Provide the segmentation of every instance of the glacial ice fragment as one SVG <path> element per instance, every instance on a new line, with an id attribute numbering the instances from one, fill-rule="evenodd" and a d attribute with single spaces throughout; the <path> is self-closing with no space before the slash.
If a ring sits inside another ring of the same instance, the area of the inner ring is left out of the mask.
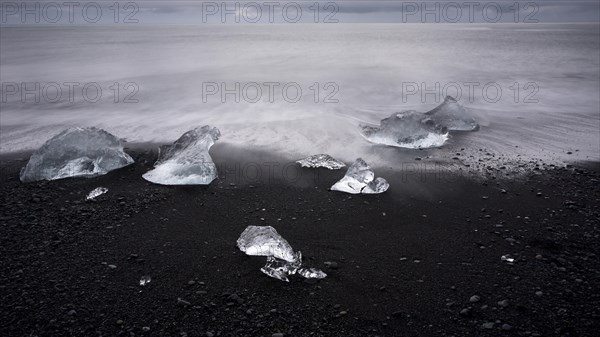
<path id="1" fill-rule="evenodd" d="M 149 283 L 151 282 L 151 277 L 149 276 L 142 276 L 139 282 L 140 286 L 144 286 Z"/>
<path id="2" fill-rule="evenodd" d="M 313 268 L 301 268 L 302 262 L 302 255 L 300 251 L 294 252 L 292 248 L 286 240 L 280 236 L 274 228 L 270 226 L 248 226 L 242 233 L 237 241 L 237 245 L 240 250 L 248 255 L 263 256 L 267 256 L 267 263 L 261 269 L 262 272 L 271 277 L 287 282 L 289 282 L 288 276 L 293 275 L 300 271 L 300 275 L 306 278 L 323 278 L 327 275 L 320 270 Z"/>
<path id="3" fill-rule="evenodd" d="M 196 128 L 185 133 L 177 140 L 172 145 L 160 147 L 158 159 L 155 165 L 154 169 L 144 174 L 143 178 L 153 183 L 165 185 L 206 185 L 213 181 L 217 176 L 217 169 L 210 156 L 209 151 L 210 147 L 219 139 L 220 135 L 219 129 L 207 125 L 202 127 Z"/>
<path id="4" fill-rule="evenodd" d="M 301 255 L 299 255 L 299 259 L 293 262 L 290 262 L 283 260 L 278 259 L 272 256 L 267 256 L 267 262 L 264 267 L 260 268 L 262 272 L 271 277 L 287 282 L 289 282 L 288 275 L 292 275 L 296 273 L 302 262 Z"/>
<path id="5" fill-rule="evenodd" d="M 317 278 L 319 279 L 324 278 L 328 275 L 327 274 L 320 270 L 315 268 L 301 268 L 298 270 L 298 274 L 305 278 Z"/>
<path id="6" fill-rule="evenodd" d="M 438 125 L 429 117 L 421 113 L 411 110 L 403 112 L 391 114 L 391 116 L 381 120 L 380 126 L 361 125 L 361 133 L 364 138 L 373 143 L 404 148 L 429 148 L 442 146 L 448 138 L 448 133 L 446 128 Z"/>
<path id="7" fill-rule="evenodd" d="M 346 166 L 344 163 L 334 158 L 327 154 L 317 154 L 308 157 L 304 159 L 296 161 L 303 167 L 310 167 L 314 168 L 323 167 L 332 170 L 339 169 Z"/>
<path id="8" fill-rule="evenodd" d="M 361 192 L 361 193 L 366 194 L 378 194 L 384 192 L 389 188 L 389 183 L 383 178 L 379 177 L 374 180 L 366 185 Z"/>
<path id="9" fill-rule="evenodd" d="M 295 262 L 301 258 L 300 254 L 295 254 L 292 248 L 286 240 L 280 236 L 274 228 L 270 226 L 248 226 L 242 233 L 237 241 L 238 248 L 247 255 L 266 256 L 271 256 L 290 262 Z"/>
<path id="10" fill-rule="evenodd" d="M 331 187 L 331 190 L 344 192 L 354 194 L 358 194 L 362 193 L 369 194 L 376 194 L 385 192 L 389 187 L 389 185 L 385 179 L 381 178 L 374 179 L 374 172 L 362 158 L 358 158 L 349 168 L 345 176 Z"/>
<path id="11" fill-rule="evenodd" d="M 108 192 L 108 189 L 104 187 L 99 187 L 93 190 L 87 195 L 86 200 L 92 200 L 99 196 Z"/>
<path id="12" fill-rule="evenodd" d="M 479 130 L 479 125 L 477 122 L 462 105 L 460 105 L 456 99 L 450 96 L 447 96 L 442 104 L 430 111 L 424 114 L 428 116 L 432 119 L 435 124 L 446 128 L 451 131 L 475 131 Z"/>
<path id="13" fill-rule="evenodd" d="M 20 181 L 25 182 L 44 180 L 52 180 L 70 177 L 103 175 L 111 171 L 129 165 L 135 161 L 124 151 L 120 140 L 113 135 L 101 129 L 94 127 L 82 128 L 78 127 L 67 129 L 56 135 L 50 139 L 32 154 L 27 164 L 20 173 Z"/>

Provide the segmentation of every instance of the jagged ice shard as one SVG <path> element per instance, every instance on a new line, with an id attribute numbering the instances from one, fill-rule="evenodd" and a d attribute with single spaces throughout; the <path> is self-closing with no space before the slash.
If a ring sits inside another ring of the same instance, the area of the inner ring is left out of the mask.
<path id="1" fill-rule="evenodd" d="M 153 183 L 165 185 L 205 185 L 211 183 L 217 176 L 217 169 L 209 153 L 209 148 L 220 138 L 220 132 L 217 128 L 206 125 L 189 131 L 185 133 L 171 145 L 167 146 L 161 146 L 159 149 L 159 155 L 154 169 L 144 174 L 143 178 Z"/>
<path id="2" fill-rule="evenodd" d="M 346 166 L 344 163 L 334 158 L 327 154 L 317 154 L 308 157 L 304 159 L 296 161 L 303 167 L 309 167 L 314 168 L 323 167 L 332 170 L 339 169 Z"/>
<path id="3" fill-rule="evenodd" d="M 466 109 L 461 105 L 452 96 L 447 96 L 443 103 L 430 111 L 423 113 L 412 110 L 396 113 L 380 121 L 380 126 L 361 125 L 361 134 L 369 141 L 374 143 L 405 148 L 429 148 L 442 146 L 448 138 L 448 131 L 478 131 L 479 125 Z"/>
<path id="4" fill-rule="evenodd" d="M 93 190 L 87 195 L 86 200 L 92 200 L 99 196 L 108 192 L 108 189 L 104 187 L 99 187 Z"/>
<path id="5" fill-rule="evenodd" d="M 389 187 L 388 182 L 384 179 L 379 177 L 375 179 L 373 170 L 371 170 L 367 163 L 362 158 L 358 158 L 349 168 L 345 176 L 331 187 L 331 190 L 344 192 L 354 194 L 376 194 L 385 192 Z"/>
<path id="6" fill-rule="evenodd" d="M 425 148 L 438 147 L 444 144 L 448 138 L 448 133 L 446 128 L 436 125 L 432 119 L 422 113 L 421 113 L 412 110 L 394 114 L 380 121 L 380 126 L 361 125 L 361 133 L 364 138 L 373 143 L 405 148 Z"/>
<path id="7" fill-rule="evenodd" d="M 78 127 L 65 130 L 50 139 L 32 154 L 27 164 L 20 173 L 20 181 L 25 182 L 44 180 L 52 180 L 70 177 L 103 175 L 113 170 L 132 164 L 134 160 L 124 151 L 120 140 L 106 131 L 95 127 L 89 127 L 83 128 Z"/>
<path id="8" fill-rule="evenodd" d="M 299 274 L 305 278 L 324 278 L 328 275 L 322 271 L 318 269 L 314 268 L 302 268 L 298 270 L 298 274 Z"/>
<path id="9" fill-rule="evenodd" d="M 302 257 L 301 252 L 294 252 L 292 248 L 286 240 L 278 234 L 276 230 L 270 226 L 248 226 L 242 233 L 237 241 L 237 245 L 240 250 L 248 255 L 263 256 L 267 256 L 267 263 L 261 269 L 262 272 L 271 277 L 284 281 L 289 282 L 288 276 L 297 273 L 306 278 L 325 278 L 327 275 L 323 272 L 314 268 L 301 268 L 302 262 Z"/>
<path id="10" fill-rule="evenodd" d="M 300 252 L 296 253 L 295 254 L 291 246 L 284 238 L 280 236 L 274 228 L 270 226 L 248 226 L 240 236 L 237 242 L 238 247 L 240 250 L 248 255 L 263 256 L 270 256 L 290 262 L 295 262 L 299 259 L 301 259 Z"/>
<path id="11" fill-rule="evenodd" d="M 462 105 L 460 105 L 456 99 L 450 96 L 447 96 L 442 104 L 430 111 L 425 113 L 436 124 L 446 128 L 451 131 L 475 131 L 479 130 L 479 125 L 477 122 Z"/>

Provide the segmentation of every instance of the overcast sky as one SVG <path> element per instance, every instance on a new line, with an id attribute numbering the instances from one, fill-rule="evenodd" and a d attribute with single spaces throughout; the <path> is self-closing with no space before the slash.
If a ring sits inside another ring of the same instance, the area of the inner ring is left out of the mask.
<path id="1" fill-rule="evenodd" d="M 45 0 L 39 1 L 26 0 L 12 1 L 0 0 L 0 23 L 4 25 L 21 24 L 168 24 L 258 24 L 281 23 L 285 24 L 312 23 L 483 23 L 511 23 L 600 22 L 600 0 L 583 1 L 545 0 L 523 1 L 508 0 L 490 1 L 453 1 L 449 0 L 427 1 L 362 1 L 356 0 L 334 1 L 198 1 L 161 0 L 125 1 L 114 0 L 106 1 Z M 119 6 L 118 12 L 115 3 Z"/>

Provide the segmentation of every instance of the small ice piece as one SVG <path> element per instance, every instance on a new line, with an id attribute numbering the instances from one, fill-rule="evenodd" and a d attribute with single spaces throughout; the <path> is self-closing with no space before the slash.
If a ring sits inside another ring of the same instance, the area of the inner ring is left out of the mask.
<path id="1" fill-rule="evenodd" d="M 87 195 L 86 200 L 92 200 L 99 196 L 108 192 L 108 189 L 104 187 L 99 187 L 93 190 Z"/>
<path id="2" fill-rule="evenodd" d="M 271 256 L 290 262 L 295 262 L 301 259 L 301 252 L 295 253 L 294 252 L 291 246 L 285 239 L 281 237 L 273 227 L 269 226 L 248 226 L 242 233 L 237 241 L 237 245 L 240 250 L 248 255 L 263 256 Z"/>
<path id="3" fill-rule="evenodd" d="M 32 154 L 26 166 L 21 170 L 20 177 L 21 182 L 29 182 L 43 180 L 52 180 L 70 177 L 103 175 L 113 170 L 132 164 L 134 160 L 124 151 L 120 140 L 104 130 L 94 127 L 80 128 L 76 127 L 64 130 L 50 139 Z"/>
<path id="4" fill-rule="evenodd" d="M 369 183 L 365 186 L 361 192 L 361 193 L 366 194 L 377 194 L 385 192 L 389 187 L 389 183 L 383 178 L 379 177 L 373 181 Z"/>
<path id="5" fill-rule="evenodd" d="M 404 148 L 413 148 L 411 149 L 438 147 L 442 146 L 448 138 L 448 133 L 446 128 L 438 125 L 428 116 L 414 110 L 410 110 L 399 113 L 395 113 L 381 121 L 379 126 L 361 125 L 361 133 L 364 138 L 373 143 Z"/>
<path id="6" fill-rule="evenodd" d="M 185 133 L 171 145 L 167 146 L 161 146 L 159 149 L 159 155 L 154 169 L 144 174 L 143 178 L 153 183 L 165 185 L 206 185 L 212 182 L 217 176 L 217 169 L 209 153 L 210 147 L 219 139 L 220 135 L 219 129 L 205 125 L 205 126 L 193 129 Z"/>
<path id="7" fill-rule="evenodd" d="M 279 269 L 270 267 L 271 266 L 266 265 L 260 269 L 263 273 L 270 277 L 278 279 L 285 282 L 289 282 L 289 280 L 285 272 Z"/>
<path id="8" fill-rule="evenodd" d="M 272 256 L 267 256 L 267 262 L 264 267 L 260 268 L 262 272 L 271 277 L 287 282 L 289 282 L 288 275 L 292 275 L 296 273 L 302 262 L 301 257 L 295 262 L 290 262 L 283 260 L 278 259 Z"/>
<path id="9" fill-rule="evenodd" d="M 317 269 L 311 268 L 301 268 L 302 262 L 302 255 L 300 251 L 294 252 L 292 248 L 286 240 L 281 237 L 273 227 L 269 226 L 248 226 L 242 233 L 237 241 L 237 245 L 240 250 L 248 255 L 267 256 L 267 263 L 260 269 L 264 274 L 282 281 L 289 282 L 288 276 L 293 275 L 299 272 L 301 276 L 308 278 L 323 278 L 328 275 Z"/>
<path id="10" fill-rule="evenodd" d="M 374 172 L 362 158 L 358 158 L 349 168 L 345 176 L 331 187 L 331 190 L 344 192 L 354 194 L 358 194 L 362 193 L 369 194 L 376 194 L 385 192 L 389 187 L 389 185 L 385 179 L 381 178 L 374 179 Z"/>
<path id="11" fill-rule="evenodd" d="M 315 268 L 301 268 L 298 270 L 298 274 L 305 278 L 312 279 L 310 278 L 315 278 L 320 279 L 324 278 L 328 275 L 327 274 L 320 270 Z"/>
<path id="12" fill-rule="evenodd" d="M 346 166 L 344 163 L 334 158 L 327 154 L 317 154 L 308 157 L 304 159 L 296 161 L 303 167 L 309 167 L 314 168 L 323 167 L 328 169 L 333 170 L 339 169 Z"/>
<path id="13" fill-rule="evenodd" d="M 144 286 L 149 283 L 151 282 L 151 277 L 149 276 L 142 276 L 139 282 L 140 286 Z"/>
<path id="14" fill-rule="evenodd" d="M 479 125 L 477 122 L 463 106 L 459 104 L 457 100 L 451 96 L 447 96 L 442 104 L 430 111 L 425 113 L 425 115 L 429 116 L 436 124 L 446 128 L 451 131 L 475 131 L 479 130 Z"/>
<path id="15" fill-rule="evenodd" d="M 501 258 L 502 261 L 505 261 L 509 263 L 514 263 L 515 261 L 516 260 L 509 255 L 502 255 Z"/>

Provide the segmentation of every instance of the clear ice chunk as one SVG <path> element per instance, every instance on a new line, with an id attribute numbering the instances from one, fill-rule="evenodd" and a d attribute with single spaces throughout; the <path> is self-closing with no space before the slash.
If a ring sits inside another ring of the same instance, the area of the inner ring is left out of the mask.
<path id="1" fill-rule="evenodd" d="M 288 275 L 294 275 L 302 264 L 301 255 L 298 260 L 293 262 L 290 262 L 283 260 L 278 259 L 272 256 L 267 256 L 267 262 L 264 267 L 260 268 L 262 272 L 271 277 L 287 282 L 289 282 Z"/>
<path id="2" fill-rule="evenodd" d="M 144 286 L 149 283 L 151 282 L 151 277 L 149 276 L 142 276 L 139 282 L 140 286 Z"/>
<path id="3" fill-rule="evenodd" d="M 327 274 L 320 270 L 316 268 L 300 268 L 297 272 L 299 273 L 298 274 L 305 278 L 311 279 L 313 278 L 320 279 L 324 278 L 328 275 Z"/>
<path id="4" fill-rule="evenodd" d="M 332 170 L 339 169 L 346 166 L 344 163 L 334 158 L 327 154 L 317 154 L 308 157 L 304 159 L 296 161 L 303 167 L 309 167 L 314 168 L 323 167 Z"/>
<path id="5" fill-rule="evenodd" d="M 67 129 L 56 135 L 50 139 L 32 154 L 26 166 L 21 170 L 20 177 L 21 182 L 27 182 L 43 180 L 52 180 L 70 177 L 103 175 L 113 170 L 132 164 L 134 160 L 124 151 L 120 140 L 104 130 L 94 127 L 83 128 L 77 127 Z"/>
<path id="6" fill-rule="evenodd" d="M 87 195 L 86 200 L 92 200 L 99 196 L 108 192 L 108 189 L 104 187 L 99 187 L 93 190 Z"/>
<path id="7" fill-rule="evenodd" d="M 288 278 L 286 273 L 283 271 L 279 269 L 273 268 L 267 265 L 266 266 L 261 268 L 260 270 L 265 274 L 270 277 L 278 279 L 285 282 L 289 282 L 289 278 Z"/>
<path id="8" fill-rule="evenodd" d="M 379 126 L 360 125 L 362 136 L 370 142 L 379 144 L 404 148 L 428 148 L 441 146 L 447 141 L 448 137 L 447 129 L 436 124 L 430 117 L 415 111 L 412 110 L 393 114 L 389 117 L 382 119 Z"/>
<path id="9" fill-rule="evenodd" d="M 442 104 L 430 111 L 424 114 L 428 116 L 432 119 L 435 124 L 446 128 L 451 131 L 475 131 L 479 130 L 479 124 L 463 106 L 459 104 L 457 100 L 451 96 L 447 96 Z"/>
<path id="10" fill-rule="evenodd" d="M 302 262 L 302 255 L 300 251 L 294 252 L 292 248 L 286 240 L 280 236 L 274 228 L 270 226 L 248 226 L 242 233 L 237 241 L 237 245 L 240 250 L 248 255 L 263 256 L 267 256 L 267 260 L 266 265 L 260 269 L 264 274 L 282 281 L 289 282 L 288 276 L 293 275 L 300 271 L 300 275 L 306 278 L 323 278 L 328 276 L 320 270 L 313 268 L 301 268 Z"/>
<path id="11" fill-rule="evenodd" d="M 301 259 L 301 255 L 300 252 L 296 253 L 295 254 L 291 246 L 284 238 L 280 236 L 274 228 L 270 226 L 248 226 L 242 233 L 237 241 L 237 245 L 240 250 L 248 255 L 263 256 L 270 256 L 293 263 Z"/>
<path id="12" fill-rule="evenodd" d="M 153 170 L 149 171 L 143 175 L 143 178 L 153 183 L 165 185 L 206 185 L 212 182 L 217 176 L 217 169 L 209 153 L 210 147 L 219 139 L 220 135 L 219 129 L 207 125 L 189 131 L 185 133 L 177 140 L 172 145 L 160 147 L 158 159 Z"/>
<path id="13" fill-rule="evenodd" d="M 389 187 L 389 183 L 383 178 L 379 177 L 374 180 L 366 185 L 361 192 L 361 193 L 366 194 L 377 194 L 385 192 Z"/>
<path id="14" fill-rule="evenodd" d="M 376 194 L 385 192 L 389 188 L 389 184 L 385 179 L 381 178 L 374 179 L 374 173 L 366 162 L 362 158 L 358 158 L 349 168 L 345 176 L 331 187 L 331 190 L 344 192 L 354 194 L 358 194 L 362 193 L 369 194 Z"/>

